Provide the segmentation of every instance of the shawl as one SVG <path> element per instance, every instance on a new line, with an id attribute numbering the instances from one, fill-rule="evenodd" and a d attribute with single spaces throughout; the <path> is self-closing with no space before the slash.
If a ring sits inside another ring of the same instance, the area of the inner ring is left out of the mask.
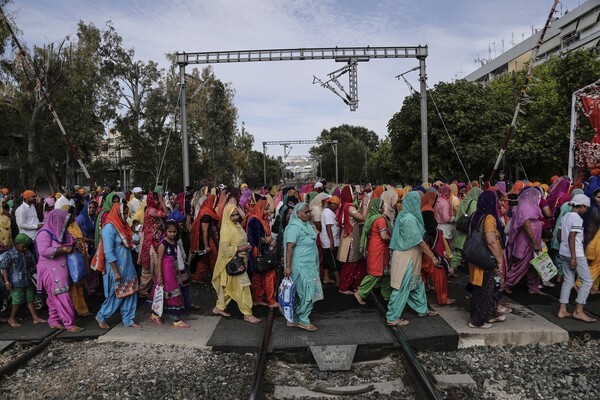
<path id="1" fill-rule="evenodd" d="M 69 224 L 70 214 L 66 211 L 58 209 L 60 210 L 51 210 L 48 214 L 42 229 L 50 233 L 52 239 L 63 245 L 68 246 L 74 246 L 75 240 L 67 229 Z"/>
<path id="2" fill-rule="evenodd" d="M 435 213 L 435 209 L 434 209 L 438 195 L 434 192 L 426 192 L 422 199 L 421 200 L 421 212 L 430 211 Z"/>
<path id="3" fill-rule="evenodd" d="M 331 195 L 334 196 L 340 197 L 341 195 L 341 189 L 339 187 L 335 187 L 332 191 Z"/>
<path id="4" fill-rule="evenodd" d="M 420 210 L 421 200 L 419 194 L 415 192 L 409 192 L 405 197 L 403 201 L 403 207 L 395 222 L 390 243 L 390 249 L 402 251 L 406 251 L 413 247 L 417 246 L 423 239 L 425 232 L 422 214 Z"/>
<path id="5" fill-rule="evenodd" d="M 506 183 L 503 181 L 498 181 L 495 185 L 496 189 L 499 191 L 503 194 L 507 193 L 506 192 Z"/>
<path id="6" fill-rule="evenodd" d="M 306 233 L 308 237 L 312 240 L 316 240 L 317 234 L 310 223 L 309 221 L 305 222 L 301 220 L 298 216 L 298 212 L 308 205 L 305 203 L 299 203 L 295 205 L 289 220 L 288 226 L 293 225 L 298 227 L 302 232 Z M 286 243 L 288 242 L 284 240 Z"/>
<path id="7" fill-rule="evenodd" d="M 241 197 L 239 201 L 239 206 L 243 209 L 245 209 L 245 205 L 247 204 L 250 199 L 252 195 L 252 192 L 248 189 L 243 189 Z"/>
<path id="8" fill-rule="evenodd" d="M 474 188 L 468 192 L 466 196 L 461 202 L 458 212 L 458 216 L 463 216 L 467 214 L 469 207 L 469 203 L 473 201 L 477 202 L 478 199 L 482 192 L 483 191 L 479 188 Z"/>
<path id="9" fill-rule="evenodd" d="M 570 187 L 570 183 L 568 179 L 560 178 L 560 180 L 556 186 L 550 191 L 548 198 L 548 204 L 553 214 L 555 209 L 561 206 L 565 202 L 559 203 L 560 199 L 568 192 Z"/>
<path id="10" fill-rule="evenodd" d="M 132 249 L 132 240 L 133 234 L 130 227 L 122 216 L 126 206 L 121 203 L 117 204 L 114 204 L 107 217 L 105 225 L 111 224 L 116 230 L 122 241 L 122 245 L 128 249 Z M 106 270 L 105 253 L 104 253 L 102 237 L 100 237 L 100 240 L 93 258 L 91 262 L 91 269 L 104 273 Z"/>
<path id="11" fill-rule="evenodd" d="M 378 218 L 383 217 L 382 211 L 384 204 L 380 198 L 375 198 L 377 199 L 372 199 L 369 205 L 369 213 L 365 221 L 363 229 L 361 234 L 360 247 L 360 251 L 365 257 L 368 247 L 368 242 L 370 238 L 371 229 L 374 223 Z M 391 232 L 391 225 L 388 219 L 386 219 L 387 226 L 389 231 Z"/>
<path id="12" fill-rule="evenodd" d="M 513 213 L 513 219 L 511 225 L 511 229 L 518 230 L 528 219 L 535 220 L 539 219 L 543 216 L 540 208 L 541 194 L 539 190 L 529 189 L 522 192 L 518 199 L 518 203 Z"/>
<path id="13" fill-rule="evenodd" d="M 477 205 L 477 210 L 473 214 L 471 220 L 471 229 L 475 230 L 479 229 L 479 225 L 488 215 L 492 215 L 495 219 L 497 228 L 501 236 L 502 245 L 504 245 L 506 239 L 504 230 L 499 228 L 502 226 L 498 218 L 497 207 L 497 203 L 498 201 L 496 193 L 492 191 L 484 191 L 478 196 Z M 474 190 L 480 188 L 473 188 L 469 193 Z M 539 209 L 539 200 L 538 202 L 538 211 Z"/>
<path id="14" fill-rule="evenodd" d="M 323 192 L 318 194 L 317 194 L 314 199 L 312 199 L 309 205 L 311 208 L 314 207 L 318 207 L 323 210 L 323 201 L 330 197 L 327 193 Z"/>
<path id="15" fill-rule="evenodd" d="M 379 185 L 373 192 L 372 199 L 376 199 L 381 197 L 381 194 L 385 191 L 385 187 L 383 185 Z"/>
<path id="16" fill-rule="evenodd" d="M 445 185 L 439 189 L 439 195 L 438 200 L 435 205 L 435 218 L 438 223 L 449 223 L 453 216 L 453 212 L 451 200 L 451 190 L 449 186 Z"/>
<path id="17" fill-rule="evenodd" d="M 231 220 L 231 214 L 238 208 L 232 204 L 228 204 L 224 207 L 223 214 L 223 219 L 221 224 L 220 237 L 221 241 L 230 243 L 234 246 L 243 246 L 247 244 L 247 236 L 245 232 L 240 224 Z"/>
<path id="18" fill-rule="evenodd" d="M 47 216 L 47 215 L 51 209 L 53 209 L 54 206 L 56 201 L 55 200 L 53 197 L 47 197 L 44 201 L 43 212 L 44 216 L 44 220 Z M 48 206 L 48 211 L 47 209 Z"/>
<path id="19" fill-rule="evenodd" d="M 590 206 L 592 209 L 595 208 L 599 208 L 600 206 L 596 201 L 596 199 L 595 198 L 598 193 L 600 193 L 600 188 L 597 188 L 591 193 L 590 198 Z"/>
<path id="20" fill-rule="evenodd" d="M 343 237 L 348 237 L 352 232 L 353 227 L 350 221 L 350 217 L 349 208 L 354 206 L 354 200 L 351 185 L 347 185 L 342 189 L 341 198 L 341 205 L 338 211 L 337 216 L 338 222 L 341 229 L 343 233 Z"/>
<path id="21" fill-rule="evenodd" d="M 398 201 L 398 194 L 394 191 L 385 191 L 380 198 L 383 203 L 383 213 L 389 221 L 394 221 L 396 217 L 396 213 L 395 208 Z"/>
<path id="22" fill-rule="evenodd" d="M 265 200 L 259 200 L 255 205 L 251 211 L 248 216 L 248 224 L 252 218 L 258 219 L 262 225 L 265 231 L 265 236 L 271 236 L 271 231 L 270 224 L 264 217 L 265 208 L 268 207 L 268 202 Z"/>
<path id="23" fill-rule="evenodd" d="M 204 216 L 208 215 L 220 225 L 220 219 L 214 209 L 215 204 L 217 199 L 216 195 L 211 194 L 207 198 L 202 204 L 197 217 L 194 220 L 191 226 L 190 233 L 190 251 L 194 252 L 199 250 L 199 244 L 201 229 L 201 220 Z"/>
<path id="24" fill-rule="evenodd" d="M 172 220 L 173 220 L 179 223 L 180 222 L 184 221 L 186 217 L 180 211 L 176 209 L 176 210 L 171 212 L 166 218 L 167 221 Z"/>
<path id="25" fill-rule="evenodd" d="M 96 215 L 90 216 L 89 213 L 89 206 L 92 201 L 91 200 L 87 200 L 84 205 L 82 212 L 77 216 L 75 220 L 82 232 L 85 238 L 91 238 L 95 236 Z"/>
<path id="26" fill-rule="evenodd" d="M 178 193 L 174 202 L 177 207 L 177 209 L 185 218 L 186 212 L 185 202 L 186 200 L 186 192 L 182 192 Z"/>
<path id="27" fill-rule="evenodd" d="M 106 213 L 110 212 L 112 205 L 113 198 L 116 194 L 112 192 L 107 195 L 99 213 L 98 211 L 95 227 L 95 234 L 94 238 L 96 247 L 99 242 L 101 234 L 102 225 L 101 220 L 102 222 L 102 216 Z M 150 195 L 147 196 L 150 198 Z"/>
<path id="28" fill-rule="evenodd" d="M 551 249 L 559 250 L 560 246 L 558 239 L 558 232 L 561 227 L 561 221 L 564 215 L 571 211 L 572 211 L 572 206 L 567 202 L 561 206 L 559 215 L 556 220 L 554 227 L 552 240 L 551 245 Z M 585 218 L 584 220 L 584 238 L 585 236 Z"/>

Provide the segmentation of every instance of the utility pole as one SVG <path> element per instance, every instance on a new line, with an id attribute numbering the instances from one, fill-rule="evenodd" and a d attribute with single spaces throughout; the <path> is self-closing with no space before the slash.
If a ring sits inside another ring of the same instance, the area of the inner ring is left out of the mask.
<path id="1" fill-rule="evenodd" d="M 186 95 L 185 64 L 179 64 L 180 68 L 180 94 L 181 122 L 182 144 L 182 154 L 183 184 L 184 188 L 190 185 L 189 166 L 188 138 L 187 125 L 187 116 Z"/>
<path id="2" fill-rule="evenodd" d="M 421 140 L 422 154 L 422 182 L 426 183 L 429 181 L 428 174 L 428 143 L 427 110 L 427 95 L 426 72 L 425 57 L 419 57 L 420 84 L 421 104 L 421 128 L 422 136 Z"/>

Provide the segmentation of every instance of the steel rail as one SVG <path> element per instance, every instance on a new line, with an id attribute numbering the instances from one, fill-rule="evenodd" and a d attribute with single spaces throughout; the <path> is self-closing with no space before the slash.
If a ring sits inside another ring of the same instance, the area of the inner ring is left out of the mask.
<path id="1" fill-rule="evenodd" d="M 260 400 L 264 398 L 263 387 L 263 378 L 266 365 L 268 347 L 270 342 L 271 334 L 275 312 L 274 308 L 269 308 L 268 316 L 267 317 L 265 331 L 259 348 L 257 364 L 256 365 L 251 387 L 251 390 L 249 398 L 251 400 Z"/>
<path id="2" fill-rule="evenodd" d="M 444 400 L 444 397 L 436 386 L 431 374 L 427 373 L 416 356 L 407 339 L 403 332 L 398 327 L 390 327 L 399 343 L 402 351 L 404 364 L 410 374 L 413 376 L 417 393 L 419 399 Z M 385 316 L 386 310 L 382 300 L 379 296 L 372 293 L 372 296 L 379 311 Z"/>

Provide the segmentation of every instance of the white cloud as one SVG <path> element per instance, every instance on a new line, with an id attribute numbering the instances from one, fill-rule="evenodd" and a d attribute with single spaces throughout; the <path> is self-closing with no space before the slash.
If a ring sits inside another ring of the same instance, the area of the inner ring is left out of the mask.
<path id="1" fill-rule="evenodd" d="M 145 60 L 152 59 L 166 66 L 164 54 L 176 51 L 194 51 L 345 46 L 395 46 L 430 45 L 427 63 L 428 83 L 431 88 L 440 80 L 449 81 L 474 70 L 476 56 L 487 57 L 488 45 L 495 41 L 498 55 L 503 37 L 508 50 L 512 31 L 516 42 L 520 41 L 522 31 L 530 34 L 532 25 L 539 27 L 545 22 L 551 3 L 545 0 L 518 1 L 440 0 L 365 1 L 305 0 L 198 0 L 165 1 L 151 0 L 91 1 L 61 0 L 50 2 L 43 0 L 16 1 L 9 9 L 15 12 L 17 23 L 29 45 L 42 45 L 76 31 L 77 21 L 92 22 L 101 28 L 107 20 L 112 20 L 126 47 L 134 47 L 138 58 Z M 320 131 L 342 123 L 366 126 L 385 137 L 387 121 L 401 106 L 409 91 L 403 81 L 398 81 L 393 77 L 419 64 L 413 59 L 375 60 L 358 65 L 359 107 L 353 114 L 332 92 L 311 83 L 313 74 L 324 80 L 328 73 L 340 68 L 342 64 L 326 61 L 252 63 L 213 66 L 218 78 L 231 83 L 236 92 L 235 100 L 240 119 L 255 137 L 255 148 L 262 150 L 261 141 L 316 138 Z M 410 83 L 418 90 L 418 71 L 407 75 Z M 579 0 L 565 0 L 562 7 L 571 9 L 578 5 Z M 306 154 L 308 149 L 293 149 L 296 154 Z M 340 81 L 347 88 L 347 75 Z"/>

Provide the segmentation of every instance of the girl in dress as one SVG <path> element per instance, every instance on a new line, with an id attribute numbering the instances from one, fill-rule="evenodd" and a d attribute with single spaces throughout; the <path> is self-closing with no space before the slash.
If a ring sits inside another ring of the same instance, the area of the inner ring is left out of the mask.
<path id="1" fill-rule="evenodd" d="M 179 228 L 178 223 L 174 220 L 169 220 L 166 224 L 166 232 L 158 247 L 158 266 L 156 276 L 156 282 L 148 300 L 147 305 L 151 307 L 155 288 L 160 285 L 164 287 L 164 301 L 163 312 L 170 315 L 173 320 L 173 327 L 178 328 L 187 328 L 191 327 L 179 317 L 185 310 L 184 300 L 180 282 L 180 274 L 185 274 L 185 266 L 180 264 L 177 257 L 178 253 L 177 237 Z M 163 322 L 160 316 L 153 312 L 149 317 L 156 325 L 162 325 Z"/>

